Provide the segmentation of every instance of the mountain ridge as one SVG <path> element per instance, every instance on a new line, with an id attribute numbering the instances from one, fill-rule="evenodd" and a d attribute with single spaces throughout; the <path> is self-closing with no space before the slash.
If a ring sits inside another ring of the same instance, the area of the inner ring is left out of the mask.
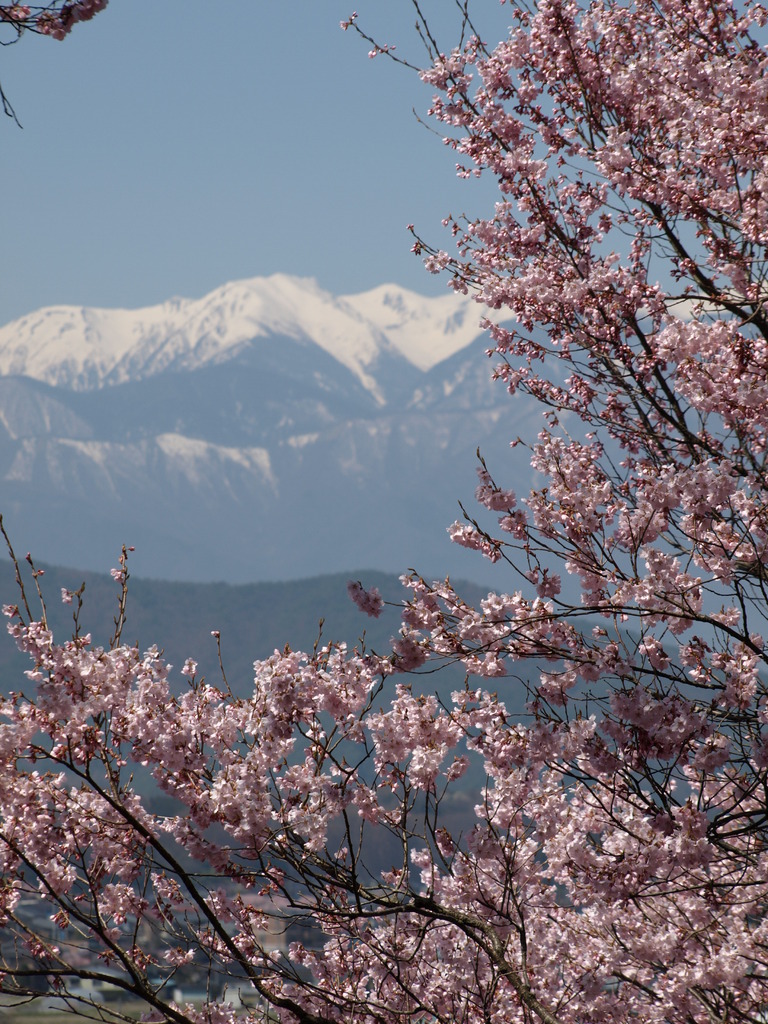
<path id="1" fill-rule="evenodd" d="M 336 297 L 321 289 L 314 280 L 280 274 L 231 282 L 198 299 L 172 299 L 163 304 L 131 310 L 64 306 L 50 307 L 27 315 L 0 328 L 0 375 L 26 376 L 68 390 L 89 391 L 168 372 L 189 371 L 237 357 L 253 340 L 274 337 L 311 341 L 355 374 L 368 391 L 381 400 L 371 368 L 383 358 L 402 358 L 422 371 L 429 370 L 480 336 L 480 308 L 468 297 L 452 294 L 430 299 L 395 285 L 383 285 L 362 294 Z"/>
<path id="2" fill-rule="evenodd" d="M 134 313 L 69 309 L 68 318 L 44 309 L 0 330 L 0 507 L 17 545 L 52 563 L 67 561 L 95 571 L 111 563 L 122 542 L 137 547 L 138 572 L 153 578 L 244 581 L 302 578 L 366 563 L 384 571 L 412 567 L 434 576 L 449 574 L 487 581 L 492 570 L 479 556 L 450 544 L 445 530 L 460 513 L 457 500 L 472 508 L 478 447 L 499 479 L 526 489 L 531 473 L 524 450 L 510 451 L 509 441 L 528 427 L 536 403 L 520 394 L 511 401 L 502 383 L 493 382 L 477 305 L 467 296 L 422 297 L 388 284 L 357 296 L 331 296 L 313 281 L 278 275 L 225 285 L 200 300 L 177 300 Z"/>

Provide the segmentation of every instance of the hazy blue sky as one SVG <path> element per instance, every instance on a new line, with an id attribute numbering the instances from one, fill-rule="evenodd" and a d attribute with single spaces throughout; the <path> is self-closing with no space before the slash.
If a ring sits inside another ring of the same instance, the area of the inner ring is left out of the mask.
<path id="1" fill-rule="evenodd" d="M 108 9 L 62 42 L 28 36 L 1 52 L 0 78 L 25 128 L 0 120 L 0 156 L 5 194 L 0 260 L 0 324 L 42 305 L 61 303 L 138 307 L 174 296 L 198 296 L 228 280 L 280 271 L 316 277 L 322 286 L 337 293 L 359 291 L 389 280 L 433 295 L 444 288 L 410 252 L 406 224 L 413 221 L 425 237 L 441 241 L 440 220 L 445 214 L 478 207 L 478 191 L 455 180 L 451 153 L 413 117 L 412 108 L 425 112 L 431 93 L 417 78 L 384 58 L 368 59 L 365 42 L 338 27 L 356 4 L 363 25 L 412 56 L 421 56 L 409 0 L 129 0 L 112 0 Z M 448 46 L 454 43 L 454 0 L 427 0 L 425 7 Z M 496 0 L 475 0 L 490 42 L 500 37 L 509 19 Z"/>

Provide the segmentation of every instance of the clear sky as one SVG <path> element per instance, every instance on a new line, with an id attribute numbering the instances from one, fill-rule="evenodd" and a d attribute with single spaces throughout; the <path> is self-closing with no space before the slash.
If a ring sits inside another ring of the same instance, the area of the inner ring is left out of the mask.
<path id="1" fill-rule="evenodd" d="M 0 52 L 0 79 L 24 127 L 20 131 L 8 118 L 0 120 L 0 156 L 5 193 L 0 254 L 0 324 L 44 305 L 60 303 L 128 307 L 152 304 L 176 295 L 196 297 L 231 279 L 281 272 L 314 277 L 331 292 L 350 294 L 389 280 L 425 293 L 438 294 L 446 283 L 429 275 L 410 251 L 409 221 L 427 238 L 448 247 L 439 222 L 448 213 L 477 211 L 479 188 L 455 180 L 453 155 L 412 114 L 429 106 L 430 91 L 413 75 L 382 57 L 368 59 L 365 42 L 338 26 L 356 4 L 360 23 L 384 42 L 397 42 L 399 53 L 421 59 L 410 0 L 111 0 L 108 9 L 62 42 L 29 36 Z M 455 42 L 455 0 L 428 0 L 423 6 L 447 48 Z M 490 43 L 501 37 L 509 18 L 495 0 L 477 0 Z M 488 212 L 491 192 L 482 187 L 482 211 Z"/>

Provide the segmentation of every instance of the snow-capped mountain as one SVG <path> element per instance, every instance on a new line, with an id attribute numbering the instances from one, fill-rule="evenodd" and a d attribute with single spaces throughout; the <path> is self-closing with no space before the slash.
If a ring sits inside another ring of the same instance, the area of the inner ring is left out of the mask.
<path id="1" fill-rule="evenodd" d="M 493 384 L 479 323 L 483 312 L 468 296 L 424 297 L 389 284 L 355 296 L 335 297 L 308 280 L 278 275 L 230 283 L 199 300 L 174 300 L 143 310 L 113 310 L 60 307 L 40 310 L 0 329 L 0 509 L 19 546 L 49 560 L 103 570 L 123 542 L 137 546 L 136 569 L 147 576 L 236 580 L 296 577 L 361 566 L 400 570 L 412 564 L 428 573 L 459 571 L 476 576 L 483 566 L 448 543 L 444 528 L 457 516 L 457 498 L 471 503 L 478 445 L 505 478 L 524 469 L 525 459 L 513 461 L 508 446 L 519 421 L 531 414 L 525 401 L 511 401 L 500 384 Z"/>
<path id="2" fill-rule="evenodd" d="M 384 359 L 400 356 L 425 371 L 470 343 L 478 334 L 479 309 L 470 299 L 452 294 L 431 300 L 396 286 L 382 286 L 364 294 L 337 298 L 319 288 L 313 280 L 278 275 L 229 283 L 199 300 L 174 299 L 158 306 L 135 310 L 52 307 L 35 312 L 0 329 L 0 375 L 27 376 L 52 385 L 79 391 L 111 386 L 170 372 L 188 372 L 235 358 L 257 338 L 285 338 L 310 341 L 351 371 L 365 388 L 383 403 L 371 368 Z"/>

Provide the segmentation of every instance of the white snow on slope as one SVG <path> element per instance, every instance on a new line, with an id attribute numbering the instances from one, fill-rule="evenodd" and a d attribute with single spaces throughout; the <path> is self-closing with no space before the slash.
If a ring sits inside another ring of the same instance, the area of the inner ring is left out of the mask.
<path id="1" fill-rule="evenodd" d="M 385 285 L 363 294 L 338 298 L 321 289 L 314 280 L 279 274 L 229 283 L 198 300 L 175 299 L 159 305 L 135 310 L 53 307 L 34 312 L 0 329 L 0 375 L 22 375 L 75 390 L 89 390 L 155 375 L 169 369 L 190 370 L 234 357 L 253 338 L 276 335 L 312 341 L 352 371 L 369 391 L 379 397 L 373 369 L 381 353 L 400 354 L 420 369 L 427 369 L 469 344 L 479 333 L 480 308 L 469 298 L 451 294 L 428 299 L 394 285 Z"/>
<path id="2" fill-rule="evenodd" d="M 422 296 L 394 285 L 382 285 L 370 291 L 356 295 L 342 297 L 339 301 L 376 326 L 408 361 L 425 371 L 469 345 L 481 332 L 479 323 L 486 310 L 469 298 L 452 293 L 433 298 Z"/>

